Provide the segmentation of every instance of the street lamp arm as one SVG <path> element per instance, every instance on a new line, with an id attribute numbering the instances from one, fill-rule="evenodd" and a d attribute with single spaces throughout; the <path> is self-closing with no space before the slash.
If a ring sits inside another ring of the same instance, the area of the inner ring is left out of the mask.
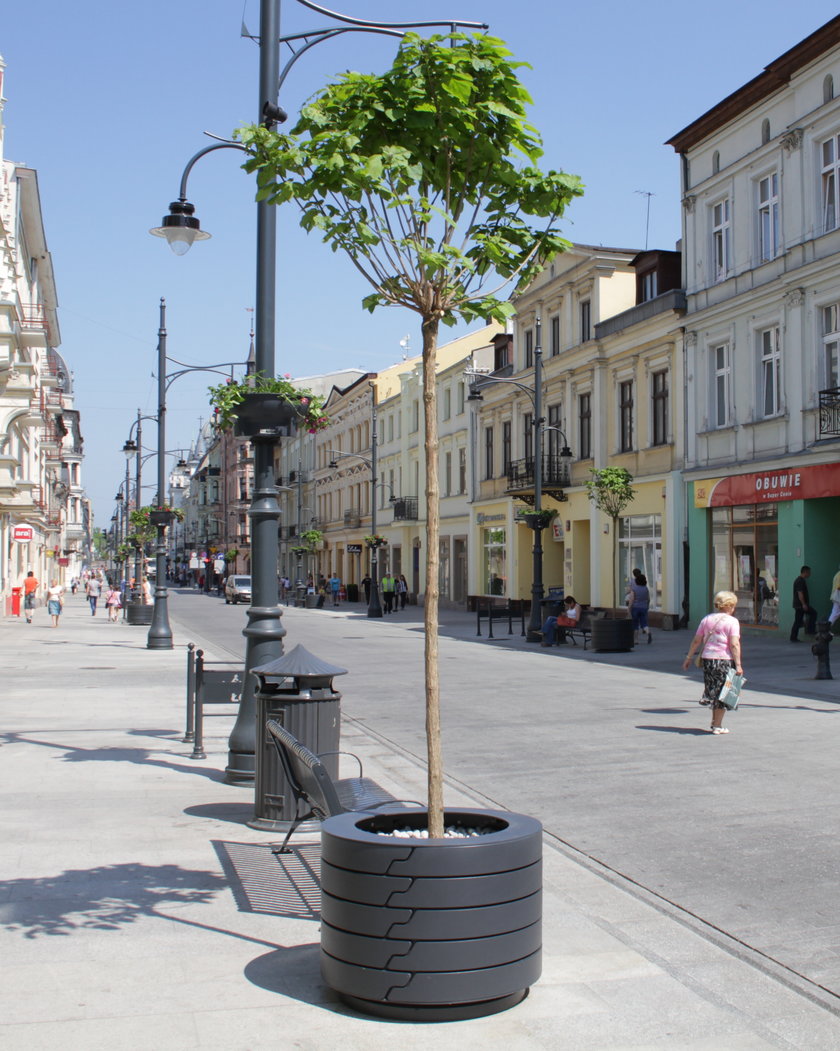
<path id="1" fill-rule="evenodd" d="M 489 28 L 486 23 L 471 22 L 459 20 L 416 21 L 392 23 L 388 22 L 377 22 L 348 16 L 323 7 L 308 0 L 297 0 L 301 5 L 313 11 L 346 24 L 342 26 L 317 29 L 280 37 L 280 43 L 284 43 L 292 50 L 292 54 L 279 76 L 277 87 L 279 93 L 289 73 L 299 58 L 317 44 L 323 41 L 348 32 L 363 32 L 400 37 L 404 36 L 406 30 L 437 27 L 450 28 L 453 33 L 457 28 L 478 29 L 485 30 Z M 296 50 L 292 43 L 302 40 L 307 42 Z"/>
<path id="2" fill-rule="evenodd" d="M 169 374 L 165 378 L 165 389 L 167 392 L 174 381 L 184 375 L 194 372 L 211 372 L 227 376 L 227 372 L 222 372 L 220 367 L 214 366 L 191 366 Z M 222 366 L 227 365 L 238 365 L 244 363 L 221 363 Z"/>
<path id="3" fill-rule="evenodd" d="M 489 24 L 457 20 L 417 21 L 398 23 L 379 23 L 357 18 L 339 13 L 318 5 L 311 0 L 296 0 L 303 6 L 318 13 L 342 22 L 367 28 L 380 27 L 386 27 L 392 29 L 424 28 L 433 27 L 458 26 L 466 28 L 485 29 L 489 28 Z M 282 43 L 287 38 L 281 38 Z"/>
<path id="4" fill-rule="evenodd" d="M 243 152 L 247 149 L 243 144 L 238 142 L 225 140 L 226 141 L 217 142 L 203 148 L 196 153 L 187 163 L 181 177 L 179 192 L 179 202 L 187 202 L 187 182 L 192 169 L 197 162 L 203 157 L 211 152 L 222 149 L 236 149 Z"/>
<path id="5" fill-rule="evenodd" d="M 498 377 L 484 373 L 466 369 L 463 374 L 474 381 L 477 387 L 486 383 L 502 383 L 516 387 L 527 395 L 536 409 L 536 397 L 534 388 L 528 386 L 518 381 L 504 377 Z"/>
<path id="6" fill-rule="evenodd" d="M 324 450 L 331 455 L 332 459 L 354 458 L 359 460 L 366 464 L 367 466 L 372 467 L 373 464 L 372 460 L 362 455 L 353 453 L 347 453 L 328 449 Z"/>

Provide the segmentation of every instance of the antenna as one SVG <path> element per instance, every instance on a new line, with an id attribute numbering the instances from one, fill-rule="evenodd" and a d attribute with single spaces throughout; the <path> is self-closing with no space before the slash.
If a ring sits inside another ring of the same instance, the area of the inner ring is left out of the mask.
<path id="1" fill-rule="evenodd" d="M 409 354 L 410 348 L 410 334 L 408 334 L 398 342 L 401 347 L 403 352 L 402 357 L 403 361 L 407 360 Z"/>
<path id="2" fill-rule="evenodd" d="M 649 249 L 648 248 L 649 220 L 650 218 L 650 200 L 652 196 L 656 196 L 650 191 L 646 191 L 636 190 L 635 193 L 647 197 L 646 223 L 645 228 L 645 250 Z"/>

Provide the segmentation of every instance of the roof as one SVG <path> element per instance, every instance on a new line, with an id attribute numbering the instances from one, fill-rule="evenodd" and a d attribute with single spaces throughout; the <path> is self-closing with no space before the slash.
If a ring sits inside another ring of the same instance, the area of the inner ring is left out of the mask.
<path id="1" fill-rule="evenodd" d="M 765 67 L 763 72 L 724 99 L 666 142 L 679 153 L 684 153 L 727 124 L 772 94 L 786 86 L 796 73 L 840 43 L 840 16 L 837 16 Z"/>

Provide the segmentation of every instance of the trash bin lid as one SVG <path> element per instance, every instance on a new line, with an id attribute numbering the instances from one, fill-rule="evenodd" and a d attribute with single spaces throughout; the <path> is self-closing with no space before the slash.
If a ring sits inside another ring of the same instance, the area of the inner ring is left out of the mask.
<path id="1" fill-rule="evenodd" d="M 301 645 L 297 645 L 293 650 L 276 660 L 252 669 L 253 673 L 264 678 L 289 678 L 334 676 L 346 674 L 348 670 L 330 664 L 313 655 Z"/>

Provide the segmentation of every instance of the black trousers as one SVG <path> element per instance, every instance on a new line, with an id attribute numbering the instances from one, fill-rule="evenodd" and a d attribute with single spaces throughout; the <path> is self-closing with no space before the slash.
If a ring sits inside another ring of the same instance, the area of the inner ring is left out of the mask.
<path id="1" fill-rule="evenodd" d="M 816 621 L 817 615 L 815 610 L 811 607 L 807 611 L 801 608 L 796 608 L 794 622 L 792 627 L 790 636 L 791 640 L 797 639 L 799 630 L 805 625 L 805 633 L 811 635 L 815 634 L 816 628 Z"/>

